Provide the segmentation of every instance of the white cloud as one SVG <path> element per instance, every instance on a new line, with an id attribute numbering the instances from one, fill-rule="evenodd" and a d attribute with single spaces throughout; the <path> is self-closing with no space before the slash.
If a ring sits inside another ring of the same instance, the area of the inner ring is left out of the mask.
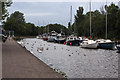
<path id="1" fill-rule="evenodd" d="M 90 0 L 17 0 L 13 0 L 13 2 L 90 2 Z M 93 2 L 106 2 L 106 0 L 91 0 Z M 118 2 L 120 0 L 107 0 L 107 2 Z"/>
<path id="2" fill-rule="evenodd" d="M 29 16 L 33 17 L 40 16 L 50 16 L 55 14 L 51 13 L 25 13 L 25 16 Z"/>

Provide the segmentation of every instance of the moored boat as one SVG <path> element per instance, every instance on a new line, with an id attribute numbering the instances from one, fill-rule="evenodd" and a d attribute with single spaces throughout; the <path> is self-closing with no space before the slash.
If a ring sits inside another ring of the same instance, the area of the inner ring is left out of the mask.
<path id="1" fill-rule="evenodd" d="M 120 45 L 117 45 L 116 47 L 119 52 L 120 52 Z"/>
<path id="2" fill-rule="evenodd" d="M 109 40 L 102 39 L 99 39 L 95 41 L 98 43 L 98 48 L 105 49 L 114 49 L 115 47 L 115 43 L 113 41 Z"/>
<path id="3" fill-rule="evenodd" d="M 72 35 L 71 35 L 67 37 L 66 44 L 68 45 L 75 46 L 79 46 L 80 44 L 80 42 L 78 38 L 76 37 L 78 36 Z"/>
<path id="4" fill-rule="evenodd" d="M 52 30 L 50 36 L 48 36 L 48 38 L 47 42 L 54 42 L 56 38 L 57 32 L 53 31 Z"/>
<path id="5" fill-rule="evenodd" d="M 91 40 L 84 40 L 81 44 L 82 49 L 83 48 L 96 49 L 97 49 L 98 45 L 99 44 L 95 42 L 97 41 Z"/>
<path id="6" fill-rule="evenodd" d="M 81 43 L 81 47 L 83 48 L 96 49 L 98 47 L 98 43 L 95 42 L 97 41 L 87 39 L 85 40 Z M 91 14 L 91 0 L 90 3 L 90 39 L 92 34 L 92 28 L 91 30 L 92 25 L 92 21 L 91 23 L 92 20 L 91 17 L 92 19 Z"/>
<path id="7" fill-rule="evenodd" d="M 42 34 L 42 39 L 45 41 L 49 40 L 48 39 L 48 34 L 44 33 L 46 34 Z"/>
<path id="8" fill-rule="evenodd" d="M 62 32 L 59 34 L 58 34 L 55 40 L 56 43 L 61 43 L 62 44 L 66 41 L 66 37 L 64 33 Z"/>
<path id="9" fill-rule="evenodd" d="M 79 37 L 80 43 L 81 43 L 86 40 L 88 40 L 88 38 L 86 37 Z"/>
<path id="10" fill-rule="evenodd" d="M 35 37 L 38 39 L 41 39 L 41 35 L 39 35 Z"/>

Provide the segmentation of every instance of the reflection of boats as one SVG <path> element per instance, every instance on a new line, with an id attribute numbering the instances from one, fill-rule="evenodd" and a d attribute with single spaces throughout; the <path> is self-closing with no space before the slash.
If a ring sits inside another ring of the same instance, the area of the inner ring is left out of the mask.
<path id="1" fill-rule="evenodd" d="M 42 34 L 42 39 L 46 41 L 48 40 L 48 34 L 46 33 L 44 34 Z"/>
<path id="2" fill-rule="evenodd" d="M 81 43 L 81 47 L 84 48 L 94 49 L 98 47 L 98 43 L 95 42 L 97 41 L 91 40 L 85 40 Z"/>
<path id="3" fill-rule="evenodd" d="M 79 46 L 80 44 L 80 42 L 78 38 L 76 37 L 78 36 L 73 35 L 69 35 L 71 36 L 67 37 L 66 44 L 69 45 Z"/>
<path id="4" fill-rule="evenodd" d="M 115 47 L 115 43 L 110 40 L 100 39 L 96 40 L 96 41 L 98 44 L 98 48 L 105 49 L 114 49 Z"/>
<path id="5" fill-rule="evenodd" d="M 61 31 L 61 33 L 57 35 L 56 39 L 55 40 L 56 43 L 62 43 L 62 44 L 66 41 L 66 37 L 64 33 Z"/>
<path id="6" fill-rule="evenodd" d="M 49 37 L 48 35 L 48 40 L 46 41 L 50 42 L 54 42 L 56 38 L 57 33 L 55 31 L 51 31 L 51 33 Z"/>
<path id="7" fill-rule="evenodd" d="M 116 46 L 118 51 L 120 52 L 120 45 L 118 45 Z"/>

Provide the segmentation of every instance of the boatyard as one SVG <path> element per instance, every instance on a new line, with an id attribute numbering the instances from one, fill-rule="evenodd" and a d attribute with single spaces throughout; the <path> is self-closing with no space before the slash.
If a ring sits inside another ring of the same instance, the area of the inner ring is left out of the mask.
<path id="1" fill-rule="evenodd" d="M 120 1 L 110 0 L 100 1 L 102 0 L 90 0 L 86 1 L 78 0 L 67 0 L 69 1 L 62 0 L 56 1 L 58 0 L 45 0 L 45 2 L 42 0 L 32 0 L 25 2 L 28 0 L 23 0 L 23 2 L 16 0 L 4 0 L 0 2 L 0 31 L 1 29 L 0 36 L 1 40 L 0 44 L 2 44 L 1 48 L 2 60 L 2 75 L 1 74 L 2 80 L 10 80 L 17 79 L 28 80 L 35 79 L 39 80 L 43 79 L 50 80 L 82 80 L 105 79 L 109 80 L 119 79 L 120 77 L 119 67 L 120 67 L 119 59 L 120 55 Z"/>

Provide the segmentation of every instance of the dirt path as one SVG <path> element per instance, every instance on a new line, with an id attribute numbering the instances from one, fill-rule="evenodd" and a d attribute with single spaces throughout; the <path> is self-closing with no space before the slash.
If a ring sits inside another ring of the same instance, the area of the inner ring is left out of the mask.
<path id="1" fill-rule="evenodd" d="M 6 42 L 2 44 L 2 70 L 3 70 L 2 73 L 3 78 L 63 78 L 62 75 L 61 75 L 57 73 L 44 63 L 40 60 L 38 59 L 29 52 L 23 48 L 13 40 L 11 39 L 12 40 L 7 40 Z"/>

